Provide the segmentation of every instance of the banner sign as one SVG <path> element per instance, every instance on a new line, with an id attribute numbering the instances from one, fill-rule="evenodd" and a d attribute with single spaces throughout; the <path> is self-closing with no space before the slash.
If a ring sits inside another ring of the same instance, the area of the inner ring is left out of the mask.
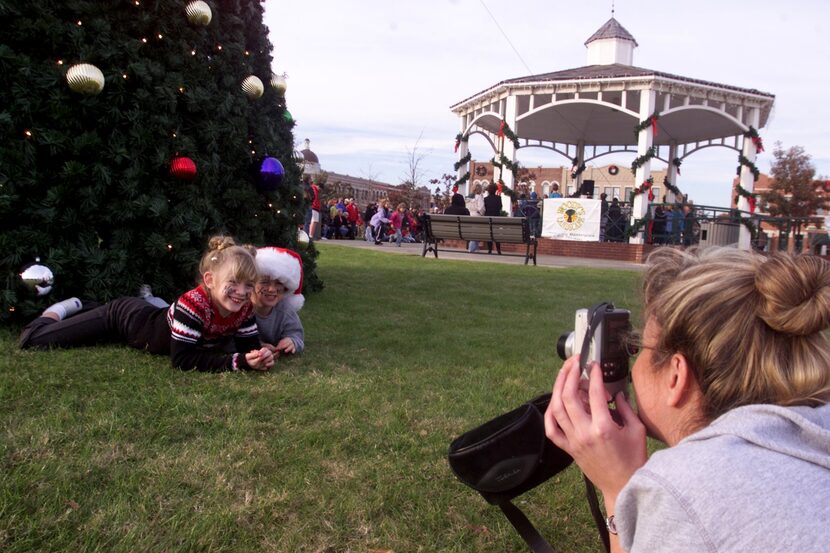
<path id="1" fill-rule="evenodd" d="M 544 199 L 541 237 L 548 238 L 579 241 L 599 241 L 601 221 L 601 200 L 595 199 L 569 198 Z"/>

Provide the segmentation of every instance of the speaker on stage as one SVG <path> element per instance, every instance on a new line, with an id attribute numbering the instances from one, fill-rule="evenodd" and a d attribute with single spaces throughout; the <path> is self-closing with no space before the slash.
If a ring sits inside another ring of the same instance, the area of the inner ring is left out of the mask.
<path id="1" fill-rule="evenodd" d="M 593 197 L 595 184 L 595 181 L 587 179 L 582 181 L 580 190 L 579 195 L 582 196 L 589 196 Z"/>

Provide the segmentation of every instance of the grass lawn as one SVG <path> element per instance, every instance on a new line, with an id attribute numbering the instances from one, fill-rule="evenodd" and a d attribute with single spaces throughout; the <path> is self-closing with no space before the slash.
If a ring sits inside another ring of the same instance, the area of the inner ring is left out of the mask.
<path id="1" fill-rule="evenodd" d="M 549 389 L 560 363 L 555 351 L 556 337 L 573 327 L 574 310 L 606 299 L 637 311 L 639 273 L 623 271 L 564 269 L 427 259 L 322 244 L 318 265 L 326 289 L 309 297 L 301 314 L 306 330 L 306 354 L 281 361 L 269 374 L 198 374 L 171 370 L 169 360 L 119 346 L 23 353 L 16 348 L 17 329 L 0 328 L 0 552 L 91 551 L 457 552 L 526 551 L 526 547 L 501 513 L 455 479 L 446 462 L 447 445 L 455 436 Z M 572 552 L 601 550 L 586 503 L 579 472 L 573 467 L 517 500 L 542 533 L 558 550 Z"/>

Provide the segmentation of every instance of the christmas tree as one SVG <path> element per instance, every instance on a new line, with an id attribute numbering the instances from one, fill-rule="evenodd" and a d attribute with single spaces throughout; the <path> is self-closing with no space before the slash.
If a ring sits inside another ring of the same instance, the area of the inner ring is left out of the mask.
<path id="1" fill-rule="evenodd" d="M 0 126 L 6 138 L 0 146 L 0 273 L 6 277 L 0 284 L 0 318 L 27 318 L 56 299 L 74 295 L 100 301 L 136 293 L 142 283 L 150 284 L 158 296 L 173 298 L 194 284 L 197 263 L 210 235 L 222 233 L 256 245 L 277 245 L 298 250 L 297 231 L 306 205 L 293 152 L 292 119 L 286 108 L 284 78 L 272 73 L 272 56 L 260 0 L 214 0 L 210 1 L 146 0 L 91 1 L 77 0 L 0 0 L 0 70 L 6 81 L 0 89 Z M 55 274 L 52 292 L 40 296 L 21 279 L 21 270 L 35 261 Z M 303 251 L 307 287 L 321 286 L 314 273 L 314 249 Z"/>

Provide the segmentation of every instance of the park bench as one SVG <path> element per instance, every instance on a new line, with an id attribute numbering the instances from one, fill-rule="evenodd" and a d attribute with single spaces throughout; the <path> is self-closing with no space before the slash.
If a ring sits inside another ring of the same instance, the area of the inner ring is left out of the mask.
<path id="1" fill-rule="evenodd" d="M 481 241 L 526 245 L 524 256 L 526 265 L 530 259 L 536 265 L 537 238 L 531 232 L 528 219 L 524 217 L 467 216 L 435 214 L 425 216 L 424 232 L 425 236 L 422 257 L 430 251 L 438 258 L 438 243 L 444 240 Z"/>

